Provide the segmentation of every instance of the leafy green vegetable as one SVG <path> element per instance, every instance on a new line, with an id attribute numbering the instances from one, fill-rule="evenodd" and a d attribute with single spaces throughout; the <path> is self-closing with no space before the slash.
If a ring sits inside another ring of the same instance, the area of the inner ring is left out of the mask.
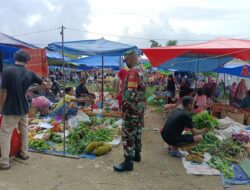
<path id="1" fill-rule="evenodd" d="M 67 151 L 72 154 L 81 154 L 85 148 L 90 142 L 94 141 L 98 141 L 107 142 L 112 141 L 112 131 L 108 129 L 103 128 L 105 129 L 92 130 L 88 128 L 84 125 L 83 124 L 79 126 L 79 127 L 72 130 L 70 132 L 67 139 Z"/>
<path id="2" fill-rule="evenodd" d="M 48 150 L 50 149 L 50 145 L 48 143 L 41 139 L 33 139 L 29 141 L 29 148 L 33 148 L 32 149 L 41 151 L 42 150 Z"/>
<path id="3" fill-rule="evenodd" d="M 205 111 L 205 112 L 198 113 L 197 115 L 193 116 L 193 120 L 195 128 L 199 129 L 203 128 L 207 128 L 211 130 L 215 128 L 215 127 L 219 125 L 218 121 L 210 115 L 209 114 L 209 113 Z"/>
<path id="4" fill-rule="evenodd" d="M 209 132 L 208 133 L 204 135 L 203 140 L 202 142 L 196 145 L 193 149 L 193 151 L 198 152 L 203 152 L 201 153 L 209 152 L 209 154 L 211 150 L 219 145 L 221 142 L 213 133 Z"/>
<path id="5" fill-rule="evenodd" d="M 239 141 L 237 141 L 232 138 L 227 138 L 221 143 L 217 146 L 213 148 L 210 152 L 212 155 L 217 156 L 223 159 L 230 161 L 236 161 L 237 159 L 241 159 L 242 155 L 244 151 L 244 149 L 242 145 Z"/>
<path id="6" fill-rule="evenodd" d="M 222 173 L 223 173 L 223 174 L 226 179 L 230 179 L 234 177 L 234 172 L 230 162 L 226 160 L 222 159 L 221 158 L 217 156 L 213 156 L 208 163 L 211 167 L 218 170 Z"/>
<path id="7" fill-rule="evenodd" d="M 53 130 L 49 129 L 48 129 L 46 133 L 48 137 L 48 141 L 50 141 L 56 143 L 62 143 L 63 141 L 62 136 L 51 131 Z"/>
<path id="8" fill-rule="evenodd" d="M 214 168 L 219 170 L 224 174 L 225 178 L 229 179 L 234 177 L 233 169 L 231 166 L 232 162 L 237 162 L 238 160 L 236 159 L 241 159 L 244 151 L 244 149 L 239 141 L 235 140 L 232 138 L 228 138 L 223 141 L 219 145 L 215 147 L 210 151 L 211 155 L 213 155 L 212 159 L 208 162 L 209 165 Z"/>

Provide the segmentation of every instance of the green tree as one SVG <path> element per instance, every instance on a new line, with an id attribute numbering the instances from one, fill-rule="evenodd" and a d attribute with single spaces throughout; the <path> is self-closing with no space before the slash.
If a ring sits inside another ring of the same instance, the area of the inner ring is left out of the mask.
<path id="1" fill-rule="evenodd" d="M 154 40 L 150 40 L 151 45 L 151 49 L 153 47 L 161 47 L 161 44 L 158 42 Z"/>
<path id="2" fill-rule="evenodd" d="M 169 40 L 166 42 L 166 46 L 173 46 L 177 45 L 178 41 L 177 43 L 177 40 Z"/>

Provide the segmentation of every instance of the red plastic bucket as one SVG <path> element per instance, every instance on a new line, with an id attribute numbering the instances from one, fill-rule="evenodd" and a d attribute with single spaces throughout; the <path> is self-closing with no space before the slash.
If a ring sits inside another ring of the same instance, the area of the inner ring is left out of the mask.
<path id="1" fill-rule="evenodd" d="M 11 140 L 11 144 L 10 157 L 13 156 L 17 155 L 21 150 L 21 137 L 17 129 L 15 128 L 13 131 L 12 137 Z M 2 125 L 2 117 L 0 114 L 0 128 Z M 1 157 L 1 153 L 0 151 L 0 155 Z"/>

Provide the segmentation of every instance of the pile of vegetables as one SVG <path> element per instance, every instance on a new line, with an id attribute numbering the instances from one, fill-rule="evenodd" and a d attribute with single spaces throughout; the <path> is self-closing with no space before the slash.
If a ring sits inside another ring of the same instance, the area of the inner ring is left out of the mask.
<path id="1" fill-rule="evenodd" d="M 238 141 L 242 143 L 249 143 L 250 141 L 250 136 L 247 134 L 241 133 L 237 133 L 239 134 L 234 134 L 232 135 L 233 139 Z"/>
<path id="2" fill-rule="evenodd" d="M 195 146 L 192 151 L 199 152 L 203 153 L 208 152 L 210 153 L 212 149 L 218 146 L 221 142 L 212 132 L 209 132 L 205 134 L 203 138 L 203 141 Z"/>
<path id="3" fill-rule="evenodd" d="M 238 162 L 239 160 L 243 158 L 243 156 L 244 148 L 243 148 L 241 143 L 238 141 L 232 138 L 227 138 L 229 139 L 226 139 L 216 146 L 212 148 L 208 151 L 212 156 L 211 160 L 208 163 L 211 167 L 219 170 L 223 174 L 225 178 L 229 179 L 234 177 L 234 172 L 232 167 L 232 163 L 234 162 Z"/>
<path id="4" fill-rule="evenodd" d="M 187 160 L 190 161 L 195 162 L 201 164 L 203 162 L 204 156 L 203 157 L 202 153 L 190 152 L 192 153 L 189 153 L 186 157 Z"/>
<path id="5" fill-rule="evenodd" d="M 72 154 L 76 155 L 77 154 L 81 154 L 85 148 L 88 144 L 94 141 L 103 142 L 108 142 L 112 141 L 112 131 L 108 129 L 104 128 L 95 130 L 93 130 L 86 126 L 85 124 L 81 123 L 79 126 L 79 127 L 72 129 L 69 134 L 66 141 L 67 145 L 67 151 Z"/>
<path id="6" fill-rule="evenodd" d="M 93 155 L 99 156 L 103 155 L 107 153 L 112 150 L 112 146 L 110 144 L 102 142 L 92 141 L 94 142 L 89 143 L 85 149 L 85 152 L 88 154 L 93 152 L 95 154 Z"/>
<path id="7" fill-rule="evenodd" d="M 117 120 L 116 118 L 112 118 L 102 117 L 98 118 L 94 116 L 92 117 L 90 117 L 91 122 L 89 122 L 83 123 L 86 125 L 92 127 L 94 127 L 98 125 L 102 125 L 116 127 L 119 127 L 115 125 L 115 123 Z"/>
<path id="8" fill-rule="evenodd" d="M 207 128 L 211 131 L 204 135 L 203 142 L 196 145 L 193 149 L 194 152 L 202 153 L 209 152 L 212 156 L 211 160 L 208 163 L 211 167 L 219 170 L 223 174 L 225 178 L 229 179 L 234 177 L 234 172 L 232 167 L 232 163 L 240 161 L 244 156 L 244 149 L 242 143 L 250 142 L 250 137 L 243 134 L 236 134 L 231 137 L 221 141 L 212 133 L 213 129 L 219 125 L 218 121 L 206 112 L 201 112 L 194 116 L 193 117 L 194 126 L 198 129 Z"/>
<path id="9" fill-rule="evenodd" d="M 50 149 L 50 145 L 48 144 L 49 143 L 41 139 L 33 139 L 29 141 L 29 148 L 40 151 L 47 150 L 49 150 Z"/>
<path id="10" fill-rule="evenodd" d="M 239 141 L 235 140 L 232 138 L 227 138 L 220 144 L 216 147 L 215 147 L 210 151 L 211 155 L 220 157 L 221 159 L 226 160 L 233 162 L 238 162 L 238 160 L 242 159 L 243 155 L 244 149 L 242 145 Z"/>
<path id="11" fill-rule="evenodd" d="M 205 111 L 205 112 L 198 113 L 197 115 L 193 116 L 193 121 L 195 128 L 199 129 L 204 128 L 208 128 L 209 130 L 213 130 L 215 127 L 219 125 L 218 121 L 210 115 L 209 114 L 209 113 Z"/>
<path id="12" fill-rule="evenodd" d="M 234 177 L 234 172 L 230 162 L 217 156 L 213 156 L 208 163 L 211 167 L 218 170 L 223 173 L 223 174 L 226 179 L 230 179 Z"/>

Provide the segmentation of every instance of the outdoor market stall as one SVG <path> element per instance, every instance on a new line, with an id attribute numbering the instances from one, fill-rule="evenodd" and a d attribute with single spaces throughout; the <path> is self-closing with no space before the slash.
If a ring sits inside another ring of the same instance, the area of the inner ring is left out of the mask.
<path id="1" fill-rule="evenodd" d="M 185 55 L 207 55 L 209 56 L 205 59 L 213 58 L 218 57 L 216 58 L 228 56 L 232 57 L 236 59 L 246 60 L 250 60 L 250 40 L 226 39 L 228 38 L 219 38 L 217 39 L 202 43 L 187 45 L 170 46 L 166 47 L 150 48 L 144 48 L 142 49 L 143 53 L 147 56 L 150 61 L 151 65 L 154 67 L 158 66 L 177 57 L 179 57 Z M 199 57 L 196 58 L 199 59 Z"/>
<path id="2" fill-rule="evenodd" d="M 202 142 L 196 145 L 182 146 L 178 147 L 185 152 L 183 152 L 186 156 L 182 160 L 183 164 L 188 174 L 199 175 L 221 175 L 222 184 L 225 188 L 234 185 L 243 184 L 250 185 L 250 128 L 234 121 L 227 117 L 219 120 L 213 117 L 206 112 L 202 112 L 194 116 L 193 117 L 194 126 L 199 129 L 202 128 L 208 128 L 209 132 L 205 134 Z"/>
<path id="3" fill-rule="evenodd" d="M 104 78 L 103 76 L 105 56 L 107 55 L 116 56 L 121 56 L 128 50 L 134 50 L 139 51 L 136 47 L 100 39 L 101 40 L 92 40 L 69 42 L 65 42 L 62 49 L 61 43 L 55 43 L 49 44 L 50 50 L 59 51 L 64 50 L 62 54 L 63 68 L 65 67 L 64 51 L 68 55 L 74 55 L 78 56 L 89 55 L 98 55 L 101 57 L 102 69 L 102 91 L 95 94 L 94 105 L 90 106 L 78 107 L 78 111 L 77 115 L 69 117 L 67 121 L 64 116 L 57 115 L 50 117 L 46 117 L 42 118 L 34 112 L 31 111 L 30 116 L 30 120 L 29 133 L 30 139 L 29 143 L 30 151 L 40 152 L 50 154 L 77 158 L 84 157 L 93 158 L 93 154 L 99 156 L 104 154 L 111 150 L 111 146 L 118 145 L 121 141 L 120 135 L 119 131 L 121 127 L 121 112 L 118 111 L 118 103 L 114 99 L 113 95 L 108 93 L 104 92 Z M 64 113 L 66 113 L 66 109 L 64 107 Z"/>
<path id="4" fill-rule="evenodd" d="M 3 59 L 3 64 L 8 65 L 14 64 L 14 53 L 19 50 L 21 49 L 29 53 L 31 57 L 31 60 L 27 63 L 27 68 L 34 72 L 38 75 L 42 77 L 48 76 L 48 66 L 46 56 L 45 49 L 36 47 L 36 46 L 21 41 L 2 33 L 0 33 L 0 51 L 2 51 Z"/>

